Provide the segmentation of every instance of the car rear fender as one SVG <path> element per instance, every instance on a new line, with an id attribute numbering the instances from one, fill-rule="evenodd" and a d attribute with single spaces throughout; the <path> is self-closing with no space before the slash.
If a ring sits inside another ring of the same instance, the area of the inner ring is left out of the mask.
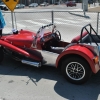
<path id="1" fill-rule="evenodd" d="M 34 59 L 38 61 L 42 60 L 36 56 L 32 55 L 24 50 L 13 45 L 4 41 L 0 40 L 0 45 L 9 49 L 13 51 L 23 55 L 30 58 Z"/>
<path id="2" fill-rule="evenodd" d="M 87 47 L 80 45 L 72 45 L 74 46 L 70 46 L 69 48 L 65 48 L 67 49 L 63 51 L 58 57 L 56 61 L 56 67 L 60 66 L 58 65 L 64 60 L 62 59 L 67 59 L 71 56 L 79 56 L 86 60 L 87 62 L 90 66 L 93 73 L 96 73 L 99 69 L 99 65 L 97 64 L 98 65 L 96 69 L 95 65 L 96 67 L 96 64 L 93 59 L 94 59 L 95 55 L 94 55 L 92 51 L 91 53 L 91 49 L 90 51 Z"/>

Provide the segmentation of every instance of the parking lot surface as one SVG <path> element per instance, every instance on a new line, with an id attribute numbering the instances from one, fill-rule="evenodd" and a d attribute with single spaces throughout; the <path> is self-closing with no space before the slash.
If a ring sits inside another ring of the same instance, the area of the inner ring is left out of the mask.
<path id="1" fill-rule="evenodd" d="M 3 61 L 0 65 L 0 100 L 100 100 L 100 81 L 99 76 L 100 78 L 100 72 L 99 72 L 91 77 L 88 81 L 87 83 L 80 85 L 75 85 L 70 83 L 62 76 L 61 71 L 56 69 L 56 68 L 49 66 L 42 66 L 41 68 L 37 68 L 27 65 L 25 65 L 21 63 L 14 60 L 8 56 L 5 56 L 4 60 Z M 72 37 L 70 35 L 69 33 L 68 37 Z M 63 35 L 62 39 L 64 37 Z"/>

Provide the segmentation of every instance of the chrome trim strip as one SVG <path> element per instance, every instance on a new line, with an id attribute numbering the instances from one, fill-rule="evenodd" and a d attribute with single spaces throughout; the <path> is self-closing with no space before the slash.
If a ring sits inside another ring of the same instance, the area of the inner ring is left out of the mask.
<path id="1" fill-rule="evenodd" d="M 39 62 L 34 62 L 25 60 L 21 60 L 22 63 L 36 67 L 41 67 L 41 63 Z"/>

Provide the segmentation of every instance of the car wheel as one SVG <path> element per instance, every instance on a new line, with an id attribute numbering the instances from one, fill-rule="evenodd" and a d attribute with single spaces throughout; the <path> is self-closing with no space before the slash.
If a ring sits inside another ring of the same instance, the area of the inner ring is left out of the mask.
<path id="1" fill-rule="evenodd" d="M 4 7 L 4 11 L 7 11 L 7 9 L 8 8 Z"/>
<path id="2" fill-rule="evenodd" d="M 4 48 L 0 47 L 0 64 L 2 62 L 4 57 L 3 49 Z"/>
<path id="3" fill-rule="evenodd" d="M 82 84 L 86 82 L 90 77 L 92 73 L 92 72 L 88 64 L 83 58 L 77 57 L 72 57 L 68 58 L 68 59 L 63 61 L 62 68 L 61 66 L 62 73 L 69 82 L 76 84 Z"/>

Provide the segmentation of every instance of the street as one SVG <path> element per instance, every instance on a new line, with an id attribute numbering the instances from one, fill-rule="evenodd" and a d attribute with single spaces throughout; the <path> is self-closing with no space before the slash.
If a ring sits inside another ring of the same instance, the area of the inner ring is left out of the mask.
<path id="1" fill-rule="evenodd" d="M 100 73 L 98 73 L 90 78 L 87 83 L 80 85 L 75 85 L 70 83 L 64 78 L 59 70 L 50 66 L 44 66 L 40 68 L 36 68 L 28 65 L 25 65 L 12 59 L 8 56 L 5 56 L 4 60 L 0 66 L 0 100 L 100 100 L 100 83 L 99 76 L 100 78 Z M 97 13 L 93 13 L 87 12 L 86 15 L 88 17 L 84 17 L 84 14 L 81 10 L 80 12 L 81 6 L 79 3 L 77 7 L 67 7 L 65 5 L 58 5 L 53 8 L 51 7 L 53 6 L 48 6 L 47 8 L 41 7 L 35 8 L 15 9 L 15 19 L 16 24 L 14 25 L 18 30 L 23 29 L 25 29 L 37 32 L 39 28 L 43 25 L 47 24 L 52 23 L 52 9 L 54 12 L 54 22 L 57 27 L 57 29 L 61 32 L 62 38 L 62 40 L 68 41 L 70 42 L 73 38 L 81 33 L 81 30 L 83 26 L 89 23 L 93 24 L 94 29 L 96 30 Z M 11 15 L 10 11 L 5 11 L 3 12 L 6 22 L 6 26 L 3 31 L 4 34 L 10 33 L 12 30 L 12 26 Z M 66 9 L 66 7 L 67 8 L 67 12 Z"/>
<path id="2" fill-rule="evenodd" d="M 82 85 L 75 85 L 68 82 L 65 79 L 59 71 L 55 68 L 48 66 L 43 66 L 41 69 L 30 66 L 22 64 L 19 62 L 17 62 L 12 59 L 8 57 L 5 57 L 4 61 L 3 61 L 1 66 L 0 64 L 0 96 L 1 100 L 29 100 L 27 99 L 34 100 L 72 100 L 100 100 L 100 99 L 97 98 L 100 98 L 100 83 L 99 76 L 100 78 L 100 73 L 97 74 L 92 76 L 88 82 Z"/>
<path id="3" fill-rule="evenodd" d="M 81 4 L 77 4 L 77 6 L 75 7 L 66 7 L 66 5 L 52 5 L 45 7 L 28 8 L 27 7 L 23 9 L 15 9 L 15 13 L 14 17 L 16 22 L 15 23 L 14 28 L 17 28 L 18 30 L 22 29 L 26 29 L 37 32 L 39 28 L 40 27 L 47 24 L 52 23 L 52 19 L 53 17 L 53 21 L 55 25 L 56 25 L 58 30 L 60 31 L 62 35 L 62 39 L 66 41 L 66 40 L 70 42 L 74 37 L 80 34 L 82 27 L 86 25 L 87 24 L 91 23 L 94 29 L 97 30 L 97 13 L 95 13 L 87 12 L 86 15 L 87 17 L 84 16 L 84 13 L 81 8 Z M 8 33 L 12 31 L 12 24 L 11 15 L 10 11 L 5 11 L 7 12 L 2 12 L 4 13 L 4 17 L 6 21 L 7 24 L 3 31 L 3 33 Z M 52 12 L 53 10 L 53 14 L 52 16 Z M 73 38 L 70 38 L 71 36 Z M 74 29 L 74 33 L 73 31 Z M 70 37 L 69 36 L 70 34 Z"/>

